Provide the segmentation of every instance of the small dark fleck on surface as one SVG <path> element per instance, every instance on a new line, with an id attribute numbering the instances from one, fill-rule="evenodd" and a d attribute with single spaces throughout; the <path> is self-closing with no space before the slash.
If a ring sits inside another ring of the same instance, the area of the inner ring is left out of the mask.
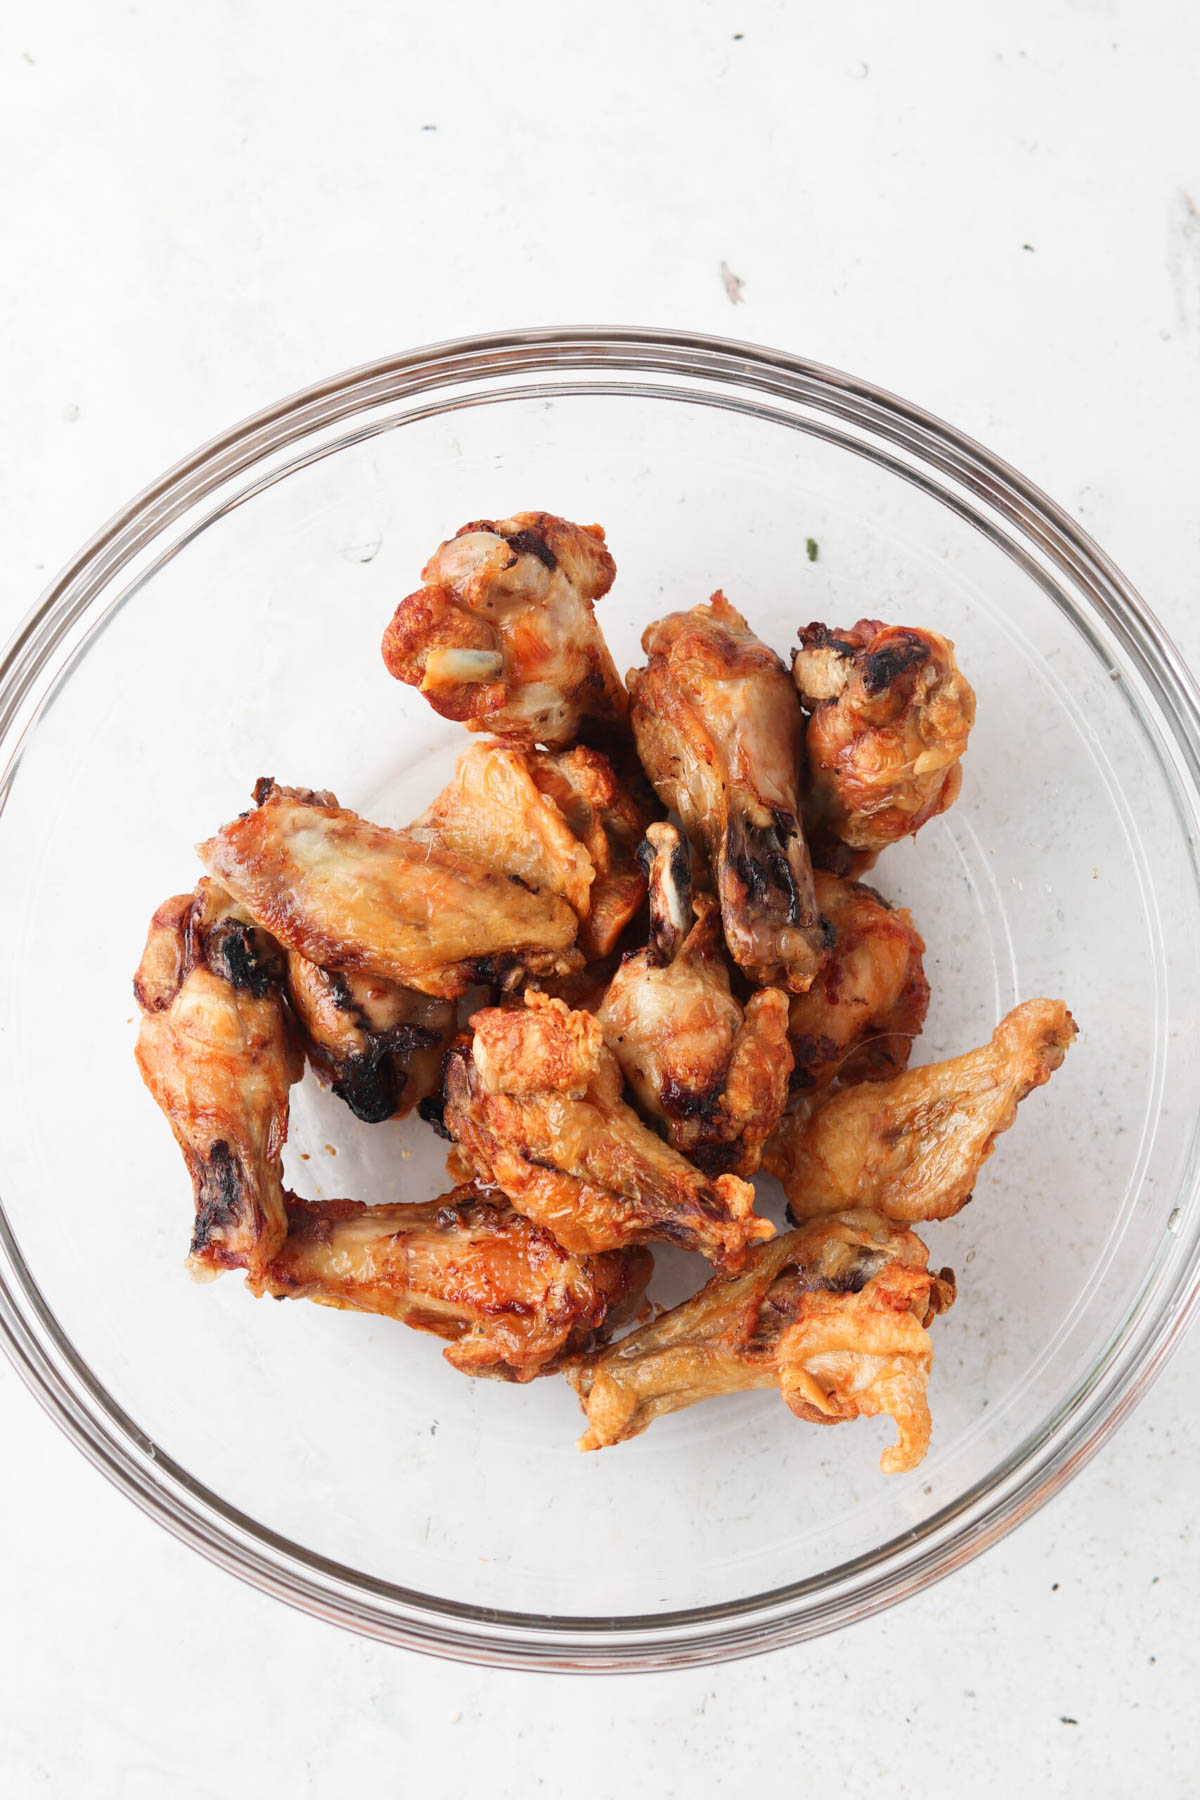
<path id="1" fill-rule="evenodd" d="M 742 278 L 735 274 L 726 262 L 722 259 L 719 270 L 721 280 L 730 303 L 735 305 L 743 302 L 745 282 Z"/>
<path id="2" fill-rule="evenodd" d="M 819 554 L 819 543 L 811 536 L 806 538 L 806 553 L 808 561 L 812 563 L 818 562 Z"/>
<path id="3" fill-rule="evenodd" d="M 436 124 L 425 124 L 420 128 L 424 132 L 429 132 L 436 131 L 438 128 Z"/>
<path id="4" fill-rule="evenodd" d="M 1034 253 L 1034 246 L 1029 243 L 1023 243 L 1022 248 L 1025 252 Z"/>
<path id="5" fill-rule="evenodd" d="M 436 1435 L 439 1421 L 433 1420 L 429 1428 L 431 1437 Z"/>
<path id="6" fill-rule="evenodd" d="M 1152 1655 L 1148 1657 L 1148 1665 L 1155 1665 L 1157 1658 Z"/>
<path id="7" fill-rule="evenodd" d="M 1075 1718 L 1067 1715 L 1060 1715 L 1060 1722 L 1067 1725 L 1077 1726 L 1079 1721 Z"/>
<path id="8" fill-rule="evenodd" d="M 742 41 L 744 37 L 744 33 L 739 32 L 732 35 L 733 41 Z"/>
<path id="9" fill-rule="evenodd" d="M 32 66 L 36 66 L 35 60 L 27 51 L 23 51 L 22 54 L 25 61 Z"/>
<path id="10" fill-rule="evenodd" d="M 1052 1584 L 1051 1592 L 1059 1591 L 1060 1583 L 1056 1582 Z"/>

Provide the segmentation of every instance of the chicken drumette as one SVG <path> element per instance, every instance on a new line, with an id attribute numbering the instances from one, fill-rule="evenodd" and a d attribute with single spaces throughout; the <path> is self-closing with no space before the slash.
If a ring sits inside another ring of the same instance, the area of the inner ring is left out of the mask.
<path id="1" fill-rule="evenodd" d="M 287 948 L 328 971 L 371 976 L 436 997 L 456 998 L 475 982 L 509 985 L 529 974 L 564 974 L 579 966 L 576 914 L 560 895 L 530 888 L 481 861 L 436 843 L 430 832 L 398 831 L 376 826 L 337 806 L 332 795 L 259 782 L 255 790 L 256 806 L 198 848 L 204 866 Z"/>
<path id="2" fill-rule="evenodd" d="M 837 1090 L 817 1098 L 809 1110 L 786 1116 L 764 1150 L 763 1165 L 780 1179 L 788 1198 L 790 1217 L 799 1220 L 864 1205 L 905 1223 L 950 1218 L 970 1199 L 979 1169 L 993 1151 L 996 1137 L 1014 1123 L 1019 1102 L 1057 1070 L 1077 1032 L 1074 1021 L 1062 1001 L 1035 998 L 1018 1006 L 999 1023 L 988 1044 L 946 1062 L 906 1071 L 886 1081 Z"/>
<path id="3" fill-rule="evenodd" d="M 649 1129 L 623 1100 L 620 1068 L 604 1044 L 600 1024 L 589 1012 L 571 1012 L 561 1000 L 530 991 L 525 1009 L 487 1008 L 472 1017 L 473 1040 L 453 1046 L 444 1060 L 443 1125 L 481 1181 L 499 1185 L 517 1209 L 546 1227 L 566 1249 L 590 1253 L 661 1239 L 698 1251 L 722 1266 L 737 1267 L 750 1243 L 772 1236 L 773 1226 L 753 1213 L 753 1187 L 729 1173 L 708 1179 Z"/>
<path id="4" fill-rule="evenodd" d="M 839 1077 L 845 1085 L 887 1079 L 907 1066 L 913 1042 L 921 1030 L 929 1004 L 929 986 L 923 971 L 924 944 L 905 909 L 894 909 L 868 887 L 819 870 L 814 875 L 820 913 L 834 935 L 829 958 L 808 992 L 791 998 L 788 1031 L 794 1063 L 791 1086 L 799 1092 L 817 1091 Z"/>
<path id="5" fill-rule="evenodd" d="M 565 1252 L 548 1232 L 513 1210 L 500 1195 L 465 1186 L 425 1204 L 364 1206 L 348 1201 L 288 1204 L 288 1237 L 272 1260 L 247 1283 L 256 1294 L 312 1299 L 326 1305 L 380 1314 L 451 1341 L 445 1359 L 464 1373 L 523 1382 L 550 1371 L 567 1354 L 584 1350 L 637 1312 L 653 1264 L 649 1251 L 638 1249 L 588 1257 Z"/>
<path id="6" fill-rule="evenodd" d="M 650 892 L 650 944 L 644 951 L 625 957 L 614 974 L 598 1014 L 607 1047 L 613 1053 L 643 1112 L 663 1127 L 669 1142 L 706 1173 L 730 1172 L 747 1178 L 759 1167 L 763 1142 L 775 1126 L 786 1102 L 792 1060 L 787 1039 L 788 997 L 778 989 L 759 990 L 744 1007 L 731 991 L 715 898 L 710 894 L 693 895 L 687 842 L 673 825 L 650 825 L 645 846 Z"/>
<path id="7" fill-rule="evenodd" d="M 810 859 L 800 823 L 798 787 L 803 721 L 795 690 L 778 658 L 751 632 L 745 619 L 717 592 L 708 604 L 670 615 L 650 626 L 641 639 L 649 664 L 628 674 L 632 723 L 639 755 L 665 806 L 678 812 L 689 835 L 710 859 L 729 953 L 756 985 L 781 984 L 796 993 L 809 987 L 825 956 L 826 940 L 816 901 Z"/>
<path id="8" fill-rule="evenodd" d="M 859 1211 L 814 1221 L 752 1250 L 741 1273 L 715 1275 L 698 1294 L 602 1351 L 566 1367 L 589 1423 L 580 1448 L 604 1448 L 640 1434 L 658 1417 L 723 1393 L 778 1386 L 789 1409 L 802 1419 L 829 1424 L 861 1416 L 890 1415 L 897 1426 L 898 1442 L 883 1453 L 880 1464 L 885 1474 L 909 1470 L 923 1459 L 931 1435 L 927 1391 L 933 1352 L 926 1326 L 953 1303 L 955 1288 L 952 1271 L 930 1272 L 925 1247 L 914 1234 L 871 1212 Z"/>
<path id="9" fill-rule="evenodd" d="M 172 897 L 155 912 L 133 986 L 142 1015 L 136 1050 L 139 1071 L 175 1133 L 193 1181 L 196 1216 L 189 1263 L 194 1273 L 241 1266 L 259 1271 L 279 1250 L 287 1232 L 281 1153 L 287 1135 L 290 1088 L 303 1072 L 303 1057 L 283 995 L 284 959 L 278 945 L 214 881 L 202 880 L 193 894 Z"/>
<path id="10" fill-rule="evenodd" d="M 383 636 L 383 658 L 392 676 L 420 689 L 439 714 L 525 745 L 567 746 L 579 739 L 602 745 L 622 738 L 626 731 L 627 699 L 594 615 L 593 604 L 610 589 L 616 570 L 599 525 L 582 527 L 548 513 L 531 511 L 506 520 L 470 522 L 441 546 L 422 571 L 423 587 L 402 601 Z"/>
<path id="11" fill-rule="evenodd" d="M 808 715 L 804 738 L 810 779 L 804 814 L 818 858 L 841 873 L 861 873 L 872 865 L 879 851 L 915 831 L 954 802 L 961 785 L 961 762 L 975 714 L 975 694 L 957 667 L 952 643 L 932 632 L 862 620 L 844 632 L 813 623 L 800 631 L 801 647 L 793 656 L 793 679 Z"/>

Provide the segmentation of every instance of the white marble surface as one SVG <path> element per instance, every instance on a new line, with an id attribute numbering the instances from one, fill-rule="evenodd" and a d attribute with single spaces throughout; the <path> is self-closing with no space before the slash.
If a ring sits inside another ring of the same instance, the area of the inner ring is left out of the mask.
<path id="1" fill-rule="evenodd" d="M 0 262 L 0 384 L 5 412 L 0 629 L 8 630 L 79 541 L 159 469 L 232 420 L 318 375 L 396 348 L 494 325 L 591 320 L 692 326 L 774 343 L 856 371 L 928 405 L 1014 460 L 1092 528 L 1196 660 L 1200 401 L 1200 13 L 1160 0 L 1014 0 L 1004 8 L 700 0 L 604 7 L 347 5 L 11 0 L 0 21 L 0 164 L 6 171 Z M 359 1641 L 274 1605 L 178 1546 L 113 1492 L 54 1431 L 5 1365 L 0 1371 L 0 1792 L 106 1800 L 462 1791 L 483 1773 L 495 1796 L 720 1795 L 783 1782 L 835 1793 L 1117 1795 L 1197 1792 L 1200 1556 L 1192 1500 L 1200 1485 L 1200 1338 L 1195 1333 L 1132 1421 L 1058 1499 L 1002 1546 L 923 1597 L 865 1626 L 792 1652 L 705 1672 L 606 1681 L 527 1677 L 451 1667 Z"/>

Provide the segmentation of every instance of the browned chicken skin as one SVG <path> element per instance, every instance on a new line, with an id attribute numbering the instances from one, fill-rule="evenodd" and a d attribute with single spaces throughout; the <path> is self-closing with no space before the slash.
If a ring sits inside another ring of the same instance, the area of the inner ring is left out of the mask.
<path id="1" fill-rule="evenodd" d="M 528 886 L 563 897 L 579 918 L 579 947 L 591 961 L 606 957 L 645 899 L 645 880 L 635 852 L 648 812 L 601 753 L 580 747 L 562 754 L 523 750 L 493 739 L 471 745 L 460 758 L 455 776 L 413 827 L 414 832 L 443 847 L 465 854 Z"/>
<path id="2" fill-rule="evenodd" d="M 461 755 L 453 778 L 411 829 L 431 835 L 432 841 L 484 864 L 531 887 L 561 896 L 580 919 L 587 916 L 596 872 L 590 854 L 570 828 L 558 806 L 542 792 L 533 775 L 528 754 L 494 739 L 471 744 Z"/>
<path id="3" fill-rule="evenodd" d="M 456 1010 L 453 1001 L 433 998 L 374 976 L 327 971 L 294 952 L 287 953 L 287 993 L 293 1009 L 302 1027 L 308 1059 L 316 1072 L 358 1117 L 369 1123 L 404 1114 L 438 1087 L 442 1056 L 455 1030 Z"/>
<path id="4" fill-rule="evenodd" d="M 821 1219 L 752 1249 L 741 1273 L 715 1275 L 697 1295 L 633 1332 L 614 1346 L 573 1362 L 564 1371 L 578 1393 L 589 1424 L 580 1449 L 608 1447 L 640 1434 L 658 1417 L 723 1393 L 776 1386 L 795 1415 L 819 1424 L 887 1413 L 896 1423 L 899 1441 L 883 1453 L 880 1464 L 885 1474 L 910 1470 L 923 1459 L 931 1433 L 926 1387 L 933 1359 L 927 1325 L 954 1302 L 954 1275 L 929 1271 L 926 1248 L 914 1234 L 869 1211 Z"/>
<path id="5" fill-rule="evenodd" d="M 845 1085 L 886 1079 L 907 1066 L 913 1042 L 922 1028 L 930 1000 L 922 961 L 925 947 L 906 910 L 892 908 L 870 888 L 817 869 L 815 876 L 817 902 L 834 938 L 828 960 L 807 993 L 791 998 L 788 1031 L 794 1063 L 791 1085 L 796 1091 L 813 1092 L 839 1078 Z"/>
<path id="6" fill-rule="evenodd" d="M 502 1196 L 466 1186 L 424 1204 L 364 1206 L 348 1201 L 289 1204 L 287 1238 L 273 1259 L 247 1283 L 256 1294 L 311 1299 L 326 1305 L 380 1314 L 451 1341 L 445 1359 L 464 1373 L 523 1382 L 550 1371 L 566 1355 L 587 1349 L 610 1328 L 635 1314 L 653 1266 L 650 1253 L 641 1249 L 587 1258 L 564 1251 L 547 1231 L 513 1210 Z"/>
<path id="7" fill-rule="evenodd" d="M 281 1157 L 287 1134 L 290 1088 L 302 1073 L 303 1059 L 282 994 L 283 958 L 277 944 L 215 882 L 202 880 L 193 894 L 173 897 L 156 911 L 133 986 L 142 1015 L 135 1055 L 142 1077 L 169 1122 L 185 1158 L 194 1186 L 195 1220 L 190 1262 L 194 1272 L 240 1266 L 259 1269 L 279 1250 L 287 1231 Z"/>
<path id="8" fill-rule="evenodd" d="M 778 657 L 752 633 L 745 619 L 717 592 L 709 603 L 659 619 L 642 636 L 649 665 L 626 676 L 632 702 L 631 720 L 639 754 L 664 806 L 679 813 L 686 831 L 711 862 L 729 953 L 756 985 L 780 984 L 797 993 L 808 988 L 825 955 L 825 938 L 816 903 L 810 859 L 799 819 L 799 778 L 803 721 L 795 691 Z"/>
<path id="9" fill-rule="evenodd" d="M 809 1111 L 786 1116 L 764 1152 L 764 1166 L 779 1178 L 789 1199 L 789 1216 L 799 1219 L 865 1205 L 905 1223 L 949 1218 L 970 1199 L 980 1167 L 992 1153 L 996 1137 L 1014 1123 L 1019 1102 L 1057 1070 L 1077 1032 L 1074 1021 L 1061 1000 L 1037 999 L 1020 1004 L 1000 1022 L 987 1045 L 945 1062 L 903 1072 L 889 1080 L 836 1091 L 818 1098 Z"/>
<path id="10" fill-rule="evenodd" d="M 595 873 L 587 916 L 580 921 L 579 947 L 590 962 L 601 960 L 613 952 L 623 931 L 640 910 L 646 895 L 646 879 L 637 855 L 639 842 L 654 812 L 654 796 L 641 773 L 623 767 L 620 775 L 604 755 L 579 745 L 565 753 L 532 752 L 528 759 L 532 778 L 542 793 L 558 807 L 572 832 L 589 853 Z"/>
<path id="11" fill-rule="evenodd" d="M 914 832 L 953 803 L 961 786 L 961 762 L 975 714 L 975 694 L 957 667 L 952 643 L 932 632 L 862 620 L 844 632 L 813 623 L 800 631 L 801 646 L 793 658 L 793 679 L 809 717 L 804 734 L 810 781 L 804 820 L 814 831 L 814 848 L 823 832 L 857 855 L 849 872 L 862 872 L 882 849 Z"/>
<path id="12" fill-rule="evenodd" d="M 702 1253 L 722 1266 L 737 1266 L 749 1244 L 772 1235 L 770 1223 L 753 1215 L 753 1187 L 730 1174 L 708 1179 L 652 1132 L 623 1100 L 620 1069 L 604 1044 L 598 1019 L 541 993 L 530 992 L 525 1010 L 485 1009 L 472 1017 L 473 1041 L 451 1047 L 443 1067 L 444 1126 L 481 1180 L 499 1185 L 517 1209 L 549 1229 L 565 1248 L 590 1253 L 662 1239 Z"/>
<path id="13" fill-rule="evenodd" d="M 439 714 L 527 746 L 565 747 L 579 739 L 602 745 L 626 735 L 627 699 L 595 618 L 593 606 L 611 587 L 616 570 L 599 525 L 582 527 L 548 513 L 530 511 L 502 521 L 472 521 L 442 545 L 422 570 L 423 587 L 401 602 L 383 637 L 383 659 L 392 676 L 419 688 Z"/>
<path id="14" fill-rule="evenodd" d="M 431 841 L 430 834 L 379 827 L 338 806 L 332 798 L 263 781 L 255 789 L 257 805 L 198 848 L 203 864 L 281 944 L 327 970 L 375 977 L 437 997 L 456 998 L 475 982 L 509 985 L 529 974 L 566 974 L 583 960 L 574 948 L 578 919 L 559 895 L 531 889 L 486 864 Z"/>
<path id="15" fill-rule="evenodd" d="M 673 825 L 650 825 L 646 842 L 651 908 L 651 940 L 648 949 L 625 957 L 614 974 L 598 1014 L 607 1047 L 613 1053 L 644 1114 L 662 1127 L 669 1142 L 705 1173 L 751 1176 L 759 1165 L 763 1142 L 777 1123 L 786 1102 L 792 1060 L 787 1039 L 788 997 L 777 988 L 757 991 L 744 1008 L 731 992 L 716 901 L 711 894 L 692 895 L 687 842 Z"/>

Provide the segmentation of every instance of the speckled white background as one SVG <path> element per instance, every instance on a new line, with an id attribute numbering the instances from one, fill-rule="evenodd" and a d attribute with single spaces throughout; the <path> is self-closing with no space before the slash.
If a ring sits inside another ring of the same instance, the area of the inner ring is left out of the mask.
<path id="1" fill-rule="evenodd" d="M 317 376 L 388 351 L 477 328 L 581 320 L 692 326 L 774 343 L 847 368 L 919 400 L 1013 460 L 1093 529 L 1195 661 L 1200 653 L 1200 12 L 1162 0 L 1013 0 L 1005 7 L 700 0 L 647 4 L 414 7 L 395 0 L 117 4 L 114 0 L 10 0 L 0 20 L 0 388 L 4 401 L 0 630 L 12 627 L 53 571 L 97 524 L 163 467 L 229 422 Z M 697 1674 L 604 1681 L 522 1677 L 446 1666 L 355 1640 L 268 1602 L 180 1547 L 109 1489 L 44 1419 L 5 1364 L 0 1371 L 0 1792 L 103 1800 L 298 1799 L 351 1792 L 458 1796 L 483 1779 L 491 1796 L 694 1796 L 785 1787 L 851 1795 L 1195 1795 L 1200 1781 L 1200 1558 L 1193 1503 L 1200 1486 L 1200 1337 L 1194 1335 L 1130 1423 L 1055 1503 L 970 1569 L 885 1617 L 807 1648 Z"/>

